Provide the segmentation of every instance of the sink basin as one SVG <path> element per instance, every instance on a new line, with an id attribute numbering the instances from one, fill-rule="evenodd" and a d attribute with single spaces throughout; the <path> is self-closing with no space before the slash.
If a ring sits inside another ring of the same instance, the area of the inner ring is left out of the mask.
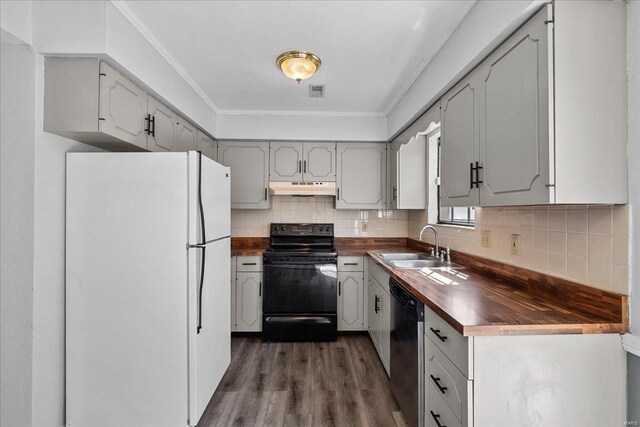
<path id="1" fill-rule="evenodd" d="M 394 260 L 387 262 L 392 266 L 396 268 L 403 269 L 411 269 L 434 268 L 440 268 L 463 269 L 464 266 L 454 263 L 441 262 L 441 261 L 434 259 L 410 259 L 408 260 Z"/>
<path id="2" fill-rule="evenodd" d="M 427 260 L 430 258 L 427 254 L 417 253 L 382 253 L 378 255 L 384 260 L 388 262 L 396 261 L 415 260 Z"/>
<path id="3" fill-rule="evenodd" d="M 433 258 L 426 254 L 422 253 L 382 253 L 378 255 L 386 262 L 394 268 L 405 269 L 439 268 L 444 268 L 461 269 L 465 267 L 455 263 L 440 262 L 440 260 Z"/>

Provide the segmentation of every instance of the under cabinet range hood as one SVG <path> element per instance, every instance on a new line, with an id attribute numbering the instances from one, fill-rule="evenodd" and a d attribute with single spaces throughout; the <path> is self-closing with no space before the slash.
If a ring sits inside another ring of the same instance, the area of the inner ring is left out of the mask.
<path id="1" fill-rule="evenodd" d="M 336 187 L 335 182 L 269 182 L 269 194 L 274 195 L 310 196 L 335 196 L 336 192 Z"/>

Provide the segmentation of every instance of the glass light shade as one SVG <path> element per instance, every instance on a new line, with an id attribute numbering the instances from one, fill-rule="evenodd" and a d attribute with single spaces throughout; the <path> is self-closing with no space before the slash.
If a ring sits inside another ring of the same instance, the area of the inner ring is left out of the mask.
<path id="1" fill-rule="evenodd" d="M 286 76 L 299 82 L 302 80 L 310 78 L 317 70 L 321 63 L 320 59 L 315 55 L 311 53 L 302 51 L 290 51 L 282 54 L 277 58 L 276 63 Z"/>

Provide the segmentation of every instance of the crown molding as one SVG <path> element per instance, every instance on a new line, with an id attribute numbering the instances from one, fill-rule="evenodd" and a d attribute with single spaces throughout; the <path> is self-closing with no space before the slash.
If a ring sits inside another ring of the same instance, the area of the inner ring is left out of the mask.
<path id="1" fill-rule="evenodd" d="M 111 2 L 151 45 L 188 84 L 216 114 L 220 111 L 204 91 L 184 68 L 177 61 L 130 8 L 124 1 L 118 0 L 111 0 Z"/>
<path id="2" fill-rule="evenodd" d="M 218 110 L 218 114 L 222 116 L 278 116 L 321 117 L 350 117 L 373 118 L 384 118 L 388 117 L 384 113 L 374 112 L 344 112 L 322 111 L 293 111 L 271 110 Z"/>

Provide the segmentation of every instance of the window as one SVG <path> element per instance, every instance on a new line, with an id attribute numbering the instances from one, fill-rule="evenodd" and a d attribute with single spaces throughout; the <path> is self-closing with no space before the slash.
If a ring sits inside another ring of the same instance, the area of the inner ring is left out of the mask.
<path id="1" fill-rule="evenodd" d="M 432 138 L 437 138 L 437 144 L 433 144 L 434 148 L 437 147 L 437 177 L 433 181 L 437 187 L 437 197 L 438 215 L 437 222 L 440 224 L 447 224 L 473 227 L 475 222 L 475 207 L 440 207 L 440 187 L 439 182 L 441 162 L 440 137 L 440 133 L 438 129 L 437 133 L 430 135 L 430 143 Z"/>

